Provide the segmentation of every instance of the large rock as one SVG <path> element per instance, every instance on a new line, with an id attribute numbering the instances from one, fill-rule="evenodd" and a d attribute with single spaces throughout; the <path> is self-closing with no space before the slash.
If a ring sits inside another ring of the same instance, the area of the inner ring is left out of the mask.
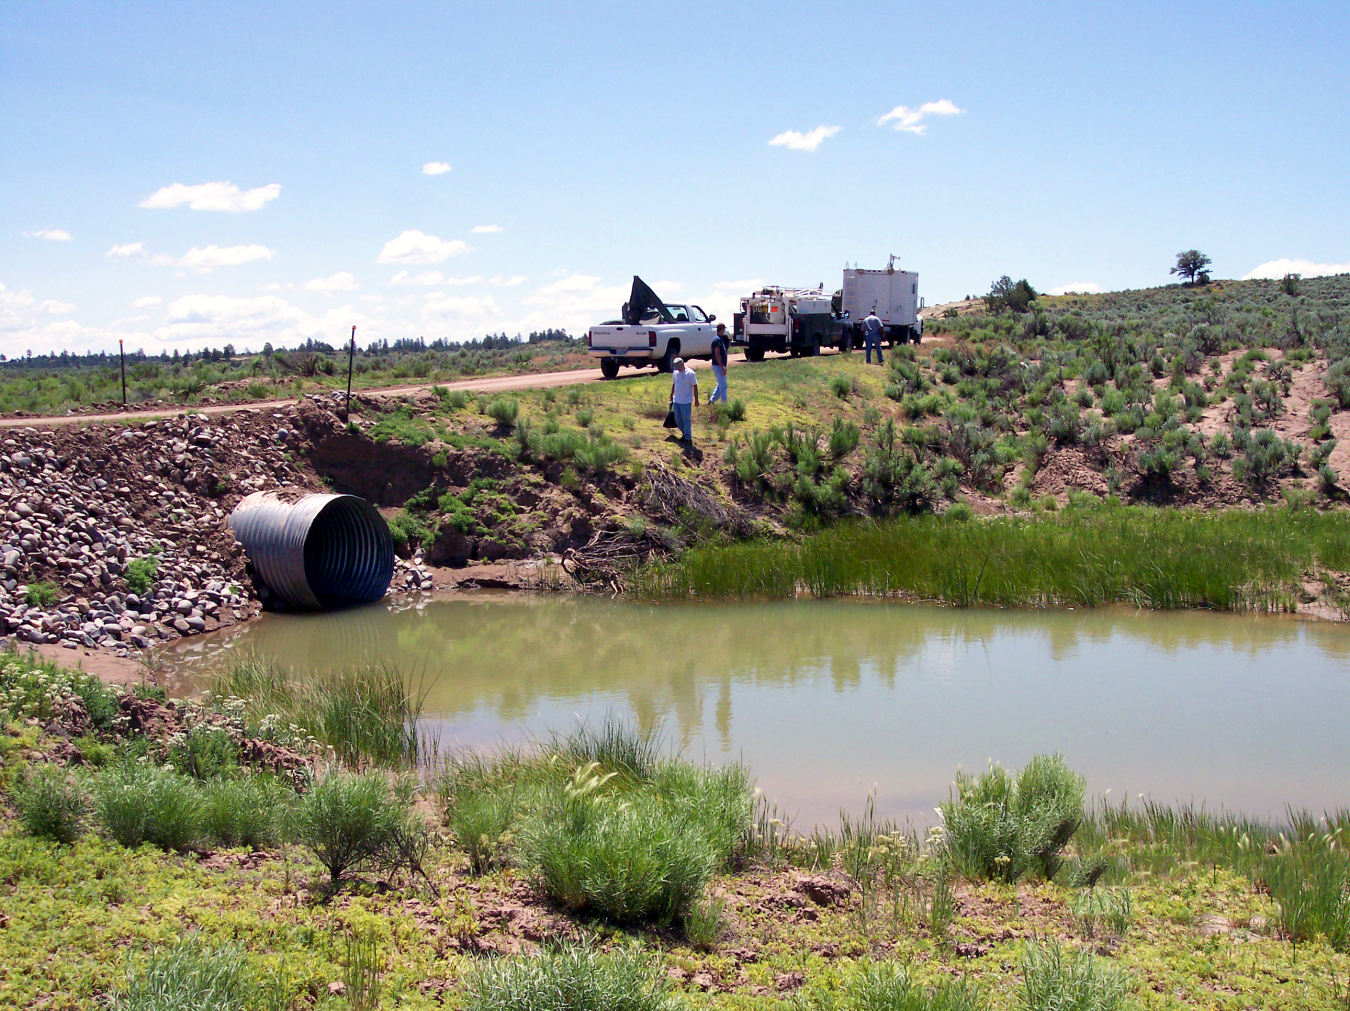
<path id="1" fill-rule="evenodd" d="M 452 527 L 443 527 L 427 552 L 427 560 L 431 565 L 461 567 L 466 565 L 473 556 L 475 548 L 475 539 Z"/>

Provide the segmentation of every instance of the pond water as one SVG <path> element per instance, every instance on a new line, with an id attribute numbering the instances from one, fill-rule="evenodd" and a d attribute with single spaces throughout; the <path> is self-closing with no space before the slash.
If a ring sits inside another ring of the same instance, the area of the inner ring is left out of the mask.
<path id="1" fill-rule="evenodd" d="M 1016 768 L 1037 752 L 1059 751 L 1088 778 L 1090 792 L 1196 803 L 1279 817 L 1287 804 L 1316 811 L 1350 805 L 1350 625 L 1193 612 L 949 609 L 916 605 L 832 601 L 651 605 L 584 598 L 531 597 L 484 592 L 410 604 L 388 602 L 329 615 L 269 615 L 237 632 L 185 641 L 164 659 L 190 681 L 236 648 L 256 651 L 297 672 L 376 662 L 395 662 L 426 694 L 425 712 L 444 747 L 515 742 L 614 713 L 655 727 L 695 761 L 748 761 L 761 788 L 803 827 L 835 820 L 841 807 L 856 811 L 875 792 L 878 813 L 930 823 L 958 767 L 979 771 L 991 760 Z"/>

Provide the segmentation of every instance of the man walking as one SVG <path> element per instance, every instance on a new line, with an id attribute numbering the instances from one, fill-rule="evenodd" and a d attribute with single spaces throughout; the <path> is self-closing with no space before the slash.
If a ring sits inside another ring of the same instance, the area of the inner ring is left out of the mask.
<path id="1" fill-rule="evenodd" d="M 884 364 L 882 356 L 881 337 L 883 330 L 883 325 L 873 309 L 863 321 L 865 344 L 866 363 L 871 364 L 871 352 L 875 347 L 878 365 Z"/>
<path id="2" fill-rule="evenodd" d="M 727 384 L 728 348 L 725 324 L 718 322 L 715 336 L 711 344 L 711 367 L 715 377 L 715 387 L 708 401 L 710 408 L 710 420 L 714 420 L 711 412 L 713 404 L 719 401 L 727 403 Z"/>
<path id="3" fill-rule="evenodd" d="M 700 403 L 696 376 L 693 369 L 685 363 L 684 359 L 676 357 L 673 362 L 671 408 L 674 413 L 676 422 L 682 434 L 682 441 L 692 447 L 692 408 Z"/>

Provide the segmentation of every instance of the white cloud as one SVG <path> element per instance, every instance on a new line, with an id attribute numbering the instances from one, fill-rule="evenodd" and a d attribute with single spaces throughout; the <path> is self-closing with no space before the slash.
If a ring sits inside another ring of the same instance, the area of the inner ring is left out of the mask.
<path id="1" fill-rule="evenodd" d="M 339 291 L 355 290 L 359 287 L 356 277 L 350 273 L 339 271 L 326 278 L 317 278 L 307 282 L 303 285 L 303 289 L 331 293 Z"/>
<path id="2" fill-rule="evenodd" d="M 63 229 L 42 229 L 32 232 L 23 232 L 24 236 L 56 241 L 71 241 L 73 237 L 69 232 Z"/>
<path id="3" fill-rule="evenodd" d="M 428 271 L 416 274 L 411 274 L 406 270 L 402 270 L 390 278 L 390 283 L 398 286 L 417 285 L 422 285 L 426 286 L 444 283 L 444 275 L 439 271 Z"/>
<path id="4" fill-rule="evenodd" d="M 774 137 L 768 143 L 772 146 L 779 146 L 794 150 L 814 152 L 824 140 L 840 131 L 842 127 L 820 125 L 806 133 L 790 130 L 785 131 Z"/>
<path id="5" fill-rule="evenodd" d="M 435 176 L 447 173 L 452 170 L 452 166 L 448 162 L 433 161 L 425 163 L 422 167 L 422 173 L 429 176 Z"/>
<path id="6" fill-rule="evenodd" d="M 147 296 L 135 300 L 132 304 L 134 308 L 145 308 L 162 304 L 162 298 L 158 296 Z"/>
<path id="7" fill-rule="evenodd" d="M 1307 277 L 1329 276 L 1350 272 L 1350 263 L 1331 264 L 1314 262 L 1306 259 L 1281 258 L 1263 263 L 1245 275 L 1242 279 L 1281 279 L 1287 274 L 1297 274 Z"/>
<path id="8" fill-rule="evenodd" d="M 261 245 L 255 245 L 220 247 L 213 245 L 199 248 L 194 246 L 181 260 L 180 264 L 196 271 L 205 273 L 217 267 L 236 266 L 260 260 L 270 260 L 275 256 L 277 251 Z"/>
<path id="9" fill-rule="evenodd" d="M 440 297 L 430 296 L 423 309 L 424 315 L 430 317 L 434 316 L 444 318 L 463 325 L 476 321 L 485 321 L 498 318 L 502 315 L 492 296 L 474 297 Z"/>
<path id="10" fill-rule="evenodd" d="M 139 207 L 154 209 L 170 209 L 186 204 L 190 209 L 238 213 L 257 210 L 280 195 L 281 185 L 275 183 L 248 190 L 242 190 L 230 182 L 217 181 L 194 185 L 174 184 L 162 188 L 140 203 Z"/>
<path id="11" fill-rule="evenodd" d="M 119 245 L 113 245 L 104 256 L 116 258 L 124 258 L 139 257 L 147 255 L 147 251 L 144 242 L 138 242 Z"/>
<path id="12" fill-rule="evenodd" d="M 461 240 L 443 241 L 438 237 L 415 230 L 404 230 L 397 238 L 387 242 L 377 258 L 377 262 L 407 264 L 411 265 L 438 263 L 452 256 L 468 252 L 471 248 Z"/>
<path id="13" fill-rule="evenodd" d="M 681 282 L 669 280 L 661 280 L 653 283 L 650 287 L 659 295 L 664 298 L 667 295 L 672 295 L 681 293 L 686 286 Z"/>
<path id="14" fill-rule="evenodd" d="M 931 116 L 948 116 L 962 114 L 965 110 L 959 108 L 947 98 L 938 101 L 922 103 L 916 110 L 900 104 L 877 120 L 878 126 L 893 121 L 894 130 L 922 135 L 926 133 L 928 125 L 922 121 Z"/>
<path id="15" fill-rule="evenodd" d="M 471 230 L 471 234 L 488 234 L 499 233 L 503 231 L 502 225 L 490 224 L 488 225 L 482 225 L 474 226 Z"/>
<path id="16" fill-rule="evenodd" d="M 1100 293 L 1105 290 L 1101 285 L 1094 282 L 1075 282 L 1050 289 L 1047 294 L 1054 296 L 1061 296 L 1067 294 L 1091 294 Z"/>

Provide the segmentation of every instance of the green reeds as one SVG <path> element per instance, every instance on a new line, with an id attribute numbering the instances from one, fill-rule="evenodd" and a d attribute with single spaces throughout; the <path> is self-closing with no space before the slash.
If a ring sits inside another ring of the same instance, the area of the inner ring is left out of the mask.
<path id="1" fill-rule="evenodd" d="M 153 954 L 146 966 L 128 965 L 126 986 L 110 998 L 109 1006 L 115 1011 L 202 1011 L 206 1009 L 244 1008 L 251 1005 L 259 990 L 241 948 L 230 946 L 215 948 L 204 946 L 193 940 L 185 940 L 170 948 Z"/>
<path id="2" fill-rule="evenodd" d="M 219 699 L 238 698 L 245 702 L 246 717 L 255 724 L 276 717 L 304 728 L 321 745 L 331 748 L 337 759 L 352 768 L 373 765 L 410 768 L 418 763 L 422 743 L 417 725 L 425 692 L 408 688 L 402 673 L 391 665 L 377 665 L 327 672 L 300 681 L 259 656 L 244 656 L 214 675 L 211 692 Z"/>
<path id="3" fill-rule="evenodd" d="M 1088 607 L 1123 601 L 1150 608 L 1212 608 L 1224 610 L 1283 610 L 1293 608 L 1299 581 L 1311 570 L 1350 570 L 1350 514 L 1279 508 L 1226 512 L 1110 506 L 1080 505 L 1042 518 L 1000 517 L 972 521 L 932 516 L 849 522 L 796 542 L 768 541 L 690 550 L 676 561 L 647 569 L 637 590 L 648 597 L 790 598 L 803 591 L 818 597 L 845 595 L 892 595 L 962 605 L 1034 606 L 1060 604 Z"/>
<path id="4" fill-rule="evenodd" d="M 528 960 L 489 959 L 468 978 L 463 1004 L 468 1011 L 553 1011 L 564 1008 L 570 1011 L 680 1011 L 684 1005 L 658 967 L 635 946 L 602 953 L 590 947 L 564 947 L 546 951 Z"/>

